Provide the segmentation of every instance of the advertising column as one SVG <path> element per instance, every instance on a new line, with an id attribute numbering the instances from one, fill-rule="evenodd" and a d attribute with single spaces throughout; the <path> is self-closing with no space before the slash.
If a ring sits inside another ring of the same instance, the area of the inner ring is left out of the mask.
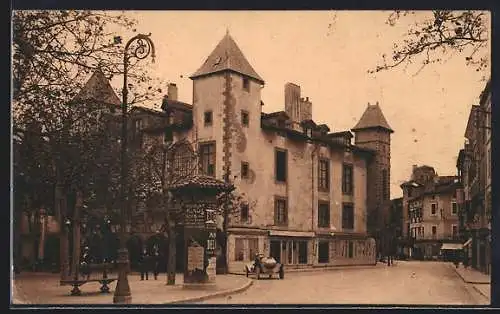
<path id="1" fill-rule="evenodd" d="M 206 238 L 207 240 L 205 253 L 208 260 L 208 264 L 206 270 L 207 275 L 209 283 L 215 283 L 216 273 L 216 211 L 212 209 L 207 209 L 206 213 L 207 213 L 206 221 L 205 225 L 207 236 Z"/>

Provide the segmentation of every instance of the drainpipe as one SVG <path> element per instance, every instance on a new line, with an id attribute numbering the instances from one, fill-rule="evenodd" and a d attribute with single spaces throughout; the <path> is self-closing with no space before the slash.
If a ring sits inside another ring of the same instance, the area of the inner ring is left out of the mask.
<path id="1" fill-rule="evenodd" d="M 314 144 L 314 148 L 311 153 L 311 177 L 312 183 L 311 188 L 312 186 L 311 199 L 312 203 L 311 204 L 311 231 L 315 232 L 314 231 L 314 207 L 315 209 L 314 202 L 314 191 L 315 193 L 314 184 L 314 157 L 319 147 L 317 144 Z"/>

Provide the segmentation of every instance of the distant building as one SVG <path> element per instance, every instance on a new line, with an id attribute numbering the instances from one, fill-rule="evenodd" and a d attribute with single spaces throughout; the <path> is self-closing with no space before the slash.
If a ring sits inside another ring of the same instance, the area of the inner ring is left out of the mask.
<path id="1" fill-rule="evenodd" d="M 408 240 L 405 255 L 411 258 L 422 259 L 435 259 L 439 257 L 442 248 L 449 246 L 455 249 L 459 247 L 454 244 L 460 244 L 458 219 L 457 190 L 459 187 L 458 177 L 454 176 L 438 176 L 432 167 L 428 166 L 423 166 L 419 167 L 414 165 L 411 179 L 401 185 L 403 192 L 403 211 L 407 212 L 404 224 Z"/>
<path id="2" fill-rule="evenodd" d="M 464 148 L 460 150 L 457 165 L 458 174 L 461 185 L 459 206 L 461 214 L 461 234 L 466 245 L 464 245 L 466 255 L 468 256 L 473 267 L 487 274 L 491 273 L 491 214 L 492 210 L 491 189 L 491 165 L 492 161 L 491 150 L 491 81 L 488 81 L 484 90 L 481 94 L 479 105 L 472 105 L 465 133 L 466 141 Z"/>
<path id="3" fill-rule="evenodd" d="M 403 248 L 404 238 L 403 228 L 404 224 L 403 211 L 403 198 L 396 198 L 391 200 L 391 205 L 388 218 L 389 234 L 393 241 L 393 243 L 396 247 L 396 256 L 403 256 L 404 254 Z"/>

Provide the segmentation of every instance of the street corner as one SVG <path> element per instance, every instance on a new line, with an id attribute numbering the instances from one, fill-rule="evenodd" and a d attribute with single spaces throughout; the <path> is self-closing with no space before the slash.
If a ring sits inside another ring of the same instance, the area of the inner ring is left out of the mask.
<path id="1" fill-rule="evenodd" d="M 191 295 L 182 297 L 178 299 L 166 302 L 163 304 L 183 304 L 199 302 L 208 300 L 214 298 L 224 297 L 240 293 L 250 288 L 253 284 L 253 280 L 249 278 L 238 275 L 222 275 L 217 277 L 217 285 L 214 291 L 205 291 L 204 290 L 202 294 L 198 293 L 201 291 L 189 290 L 189 294 L 193 294 Z"/>

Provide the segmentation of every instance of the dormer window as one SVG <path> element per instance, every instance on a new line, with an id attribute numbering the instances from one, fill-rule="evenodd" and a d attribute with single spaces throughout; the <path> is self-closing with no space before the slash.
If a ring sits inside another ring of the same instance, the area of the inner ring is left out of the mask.
<path id="1" fill-rule="evenodd" d="M 248 92 L 249 92 L 250 88 L 250 83 L 248 78 L 247 77 L 243 77 L 243 89 Z"/>
<path id="2" fill-rule="evenodd" d="M 307 135 L 305 136 L 312 137 L 312 129 L 310 128 L 304 128 L 304 133 Z"/>

